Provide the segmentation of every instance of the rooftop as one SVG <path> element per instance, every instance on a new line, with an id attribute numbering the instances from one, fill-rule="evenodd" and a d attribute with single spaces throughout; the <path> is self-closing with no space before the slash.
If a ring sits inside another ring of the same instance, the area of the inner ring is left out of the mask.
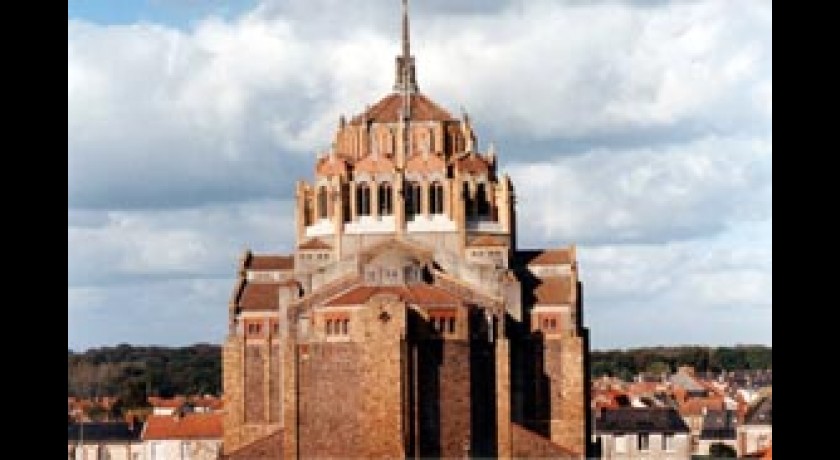
<path id="1" fill-rule="evenodd" d="M 603 409 L 595 421 L 595 432 L 615 432 L 648 433 L 653 432 L 662 433 L 689 432 L 688 427 L 678 413 L 673 408 L 643 408 L 622 407 L 611 409 L 607 408 Z"/>
<path id="2" fill-rule="evenodd" d="M 215 412 L 213 413 L 188 413 L 181 415 L 150 415 L 147 419 L 142 435 L 142 440 L 187 439 L 221 439 L 223 434 L 222 413 Z"/>

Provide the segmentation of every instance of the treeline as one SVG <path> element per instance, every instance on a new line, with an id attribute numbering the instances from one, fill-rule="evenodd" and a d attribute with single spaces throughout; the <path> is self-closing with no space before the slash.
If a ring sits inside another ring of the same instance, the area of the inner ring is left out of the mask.
<path id="1" fill-rule="evenodd" d="M 732 347 L 713 347 L 691 346 L 637 348 L 622 350 L 591 351 L 590 356 L 590 368 L 592 377 L 599 377 L 605 375 L 615 376 L 627 380 L 642 372 L 657 374 L 676 371 L 677 367 L 685 365 L 693 366 L 697 372 L 705 372 L 709 371 L 717 373 L 721 371 L 772 369 L 772 348 L 759 345 L 739 345 Z"/>
<path id="2" fill-rule="evenodd" d="M 148 395 L 169 397 L 174 395 L 221 394 L 221 347 L 217 345 L 201 344 L 178 348 L 134 346 L 123 344 L 115 347 L 94 348 L 78 354 L 68 349 L 68 395 L 77 397 L 118 396 L 128 405 L 134 407 L 142 405 Z M 623 350 L 591 351 L 591 376 L 611 375 L 627 380 L 642 372 L 658 373 L 675 371 L 680 365 L 690 365 L 700 372 L 707 371 L 765 369 L 772 368 L 771 348 L 757 344 L 731 347 L 711 347 L 689 346 L 638 348 Z"/>
<path id="3" fill-rule="evenodd" d="M 68 349 L 68 396 L 84 397 L 105 396 L 118 396 L 129 406 L 135 407 L 144 404 L 146 396 L 159 396 L 168 397 L 178 394 L 187 395 L 208 394 L 221 395 L 221 349 L 219 345 L 201 344 L 178 348 L 135 346 L 122 344 L 115 347 L 94 348 L 78 354 Z"/>

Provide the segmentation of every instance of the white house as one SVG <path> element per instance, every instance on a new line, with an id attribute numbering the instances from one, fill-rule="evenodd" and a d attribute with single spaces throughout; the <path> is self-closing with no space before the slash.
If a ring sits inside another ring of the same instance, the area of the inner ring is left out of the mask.
<path id="1" fill-rule="evenodd" d="M 186 413 L 181 410 L 172 415 L 152 415 L 148 417 L 141 436 L 146 460 L 215 460 L 219 458 L 223 434 L 222 413 L 218 412 L 206 413 Z"/>

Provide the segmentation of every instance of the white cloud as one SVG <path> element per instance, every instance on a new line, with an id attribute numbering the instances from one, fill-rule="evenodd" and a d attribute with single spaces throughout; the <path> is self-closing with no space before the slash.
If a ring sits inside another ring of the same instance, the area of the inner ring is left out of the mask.
<path id="1" fill-rule="evenodd" d="M 600 348 L 651 345 L 662 344 L 664 337 L 670 337 L 669 343 L 731 344 L 738 343 L 772 343 L 772 252 L 769 220 L 737 225 L 729 231 L 717 236 L 686 241 L 652 245 L 616 245 L 582 246 L 577 250 L 584 284 L 584 317 L 591 330 L 593 344 Z"/>
<path id="2" fill-rule="evenodd" d="M 708 137 L 681 144 L 652 148 L 594 150 L 572 157 L 557 157 L 548 162 L 530 163 L 514 163 L 507 168 L 515 184 L 519 204 L 520 222 L 529 222 L 522 239 L 549 241 L 555 244 L 573 241 L 584 243 L 661 242 L 715 234 L 724 230 L 735 221 L 765 219 L 771 215 L 771 146 L 769 140 Z"/>
<path id="3" fill-rule="evenodd" d="M 209 205 L 197 208 L 150 210 L 104 211 L 78 213 L 71 210 L 68 232 L 68 270 L 70 286 L 88 286 L 113 283 L 125 284 L 146 279 L 221 277 L 233 282 L 238 258 L 246 247 L 263 252 L 280 252 L 289 250 L 295 225 L 290 202 L 258 201 L 232 204 Z"/>
<path id="4" fill-rule="evenodd" d="M 511 172 L 517 192 L 522 246 L 578 243 L 588 303 L 585 315 L 597 346 L 668 342 L 729 343 L 743 339 L 769 343 L 772 113 L 772 4 L 768 2 L 556 2 L 533 0 L 446 2 L 412 2 L 412 41 L 421 89 L 452 112 L 465 105 L 475 121 L 483 145 L 495 140 L 503 170 Z M 111 27 L 73 19 L 68 22 L 68 305 L 71 346 L 124 341 L 179 341 L 183 339 L 219 341 L 235 262 L 244 246 L 280 253 L 291 247 L 293 182 L 311 176 L 314 153 L 329 146 L 339 114 L 353 115 L 390 90 L 397 44 L 398 5 L 392 1 L 267 0 L 235 18 L 201 17 L 184 29 L 147 23 Z M 196 331 L 184 333 L 167 329 L 203 312 L 210 319 L 189 325 Z M 125 309 L 133 324 L 110 325 Z M 163 331 L 143 339 L 142 329 Z"/>

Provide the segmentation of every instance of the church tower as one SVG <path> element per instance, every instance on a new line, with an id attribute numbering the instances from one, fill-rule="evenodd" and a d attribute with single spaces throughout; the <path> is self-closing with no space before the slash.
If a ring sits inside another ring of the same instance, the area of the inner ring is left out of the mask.
<path id="1" fill-rule="evenodd" d="M 407 0 L 402 1 L 401 53 L 396 57 L 393 91 L 349 120 L 341 115 L 328 149 L 318 154 L 312 180 L 296 183 L 296 251 L 286 255 L 244 253 L 229 308 L 229 328 L 223 351 L 225 414 L 224 453 L 230 458 L 461 457 L 583 457 L 586 451 L 588 419 L 587 331 L 582 322 L 581 290 L 574 247 L 526 251 L 517 246 L 514 189 L 509 177 L 498 172 L 496 151 L 492 145 L 481 151 L 468 113 L 454 116 L 419 90 L 415 60 L 411 52 Z"/>

